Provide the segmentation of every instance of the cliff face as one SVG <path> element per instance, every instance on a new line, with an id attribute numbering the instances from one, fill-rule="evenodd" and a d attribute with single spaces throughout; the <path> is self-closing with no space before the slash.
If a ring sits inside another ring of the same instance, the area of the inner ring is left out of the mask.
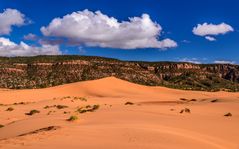
<path id="1" fill-rule="evenodd" d="M 218 90 L 239 91 L 239 66 L 226 64 L 212 64 L 202 65 L 187 63 L 163 62 L 132 62 L 120 61 L 115 59 L 111 59 L 96 57 L 68 56 L 39 56 L 35 57 L 0 58 L 0 88 L 40 88 L 54 86 L 79 81 L 97 79 L 110 76 L 113 76 L 139 84 L 156 86 L 157 85 L 183 89 L 203 90 L 214 91 Z"/>

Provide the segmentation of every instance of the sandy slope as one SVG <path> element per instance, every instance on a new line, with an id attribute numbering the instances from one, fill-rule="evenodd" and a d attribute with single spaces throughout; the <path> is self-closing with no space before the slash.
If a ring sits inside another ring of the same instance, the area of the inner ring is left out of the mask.
<path id="1" fill-rule="evenodd" d="M 192 148 L 205 149 L 210 148 L 239 149 L 239 93 L 218 92 L 214 93 L 194 91 L 185 91 L 170 89 L 162 87 L 149 87 L 138 85 L 114 78 L 113 77 L 103 79 L 69 84 L 45 89 L 23 90 L 0 90 L 0 109 L 0 124 L 6 125 L 0 129 L 0 148 L 7 149 L 15 148 L 24 149 L 58 149 L 69 148 L 73 149 L 84 148 L 102 148 L 106 149 L 119 148 L 155 149 L 164 148 Z M 100 104 L 99 110 L 92 112 L 80 114 L 76 111 L 77 107 L 95 104 Z M 28 133 L 51 126 L 60 126 L 58 130 L 45 131 L 45 130 L 32 134 Z M 54 107 L 43 109 L 48 105 L 66 105 L 69 107 L 61 110 Z M 36 109 L 41 112 L 32 116 L 24 115 L 32 109 Z M 73 122 L 65 121 L 72 115 L 77 115 L 79 119 Z M 189 108 L 192 113 L 179 113 L 183 108 Z M 74 97 L 84 97 L 88 101 L 74 100 Z M 226 117 L 223 115 L 229 112 L 232 113 L 232 117 Z M 124 105 L 128 101 L 133 102 L 135 105 Z M 184 101 L 179 99 L 186 98 L 187 100 L 196 99 L 196 101 Z M 13 112 L 5 110 L 10 107 L 14 108 Z M 215 99 L 219 99 L 215 102 L 210 102 Z M 25 102 L 24 104 L 11 104 Z"/>

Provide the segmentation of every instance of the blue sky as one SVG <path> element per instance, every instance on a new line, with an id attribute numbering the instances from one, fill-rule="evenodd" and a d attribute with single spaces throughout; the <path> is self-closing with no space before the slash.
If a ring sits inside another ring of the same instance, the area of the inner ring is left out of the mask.
<path id="1" fill-rule="evenodd" d="M 90 41 L 94 40 L 94 44 L 86 42 L 86 38 L 82 39 L 82 35 L 77 36 L 77 44 L 70 44 L 63 41 L 53 45 L 58 46 L 58 50 L 63 54 L 71 54 L 90 55 L 117 58 L 123 60 L 163 61 L 187 61 L 199 63 L 222 63 L 227 62 L 239 64 L 239 17 L 238 13 L 239 9 L 239 1 L 235 0 L 194 0 L 196 1 L 188 0 L 130 0 L 126 1 L 122 0 L 118 1 L 100 0 L 95 1 L 89 0 L 36 0 L 32 1 L 28 0 L 15 1 L 11 0 L 0 0 L 0 13 L 4 13 L 7 8 L 15 9 L 24 15 L 24 24 L 18 25 L 12 25 L 10 33 L 1 33 L 0 37 L 6 38 L 15 43 L 20 45 L 21 41 L 32 47 L 42 46 L 39 40 L 43 39 L 72 40 L 72 34 L 60 33 L 50 29 L 49 25 L 55 17 L 61 18 L 66 15 L 71 15 L 73 12 L 82 11 L 86 9 L 91 12 L 99 11 L 103 14 L 117 19 L 119 24 L 123 21 L 129 21 L 129 17 L 142 17 L 142 14 L 147 14 L 152 22 L 161 26 L 162 29 L 156 38 L 160 41 L 155 44 L 148 44 L 148 46 L 137 45 L 134 39 L 128 39 L 133 41 L 135 45 L 128 47 L 121 43 L 117 43 L 121 33 L 117 33 L 114 37 L 115 41 L 110 41 L 110 44 L 105 45 L 95 39 L 89 39 Z M 232 28 L 221 32 L 220 26 L 218 32 L 214 33 L 210 32 L 210 24 L 217 29 L 218 25 L 224 23 Z M 167 38 L 177 43 L 177 46 L 165 47 L 157 45 L 162 41 Z M 206 22 L 208 26 L 199 30 L 199 36 L 191 31 L 199 24 L 203 25 Z M 38 38 L 35 40 L 30 40 L 25 37 L 30 33 Z M 209 33 L 202 35 L 200 31 L 208 28 L 209 26 Z M 213 37 L 217 41 L 210 41 L 205 38 L 206 36 Z M 44 26 L 48 30 L 44 33 L 40 30 Z M 89 33 L 93 38 L 95 32 L 90 30 Z M 132 33 L 132 38 L 138 38 L 136 33 Z M 10 56 L 14 56 L 15 52 L 13 51 Z M 104 36 L 104 31 L 100 36 Z M 0 30 L 1 28 L 1 19 L 0 21 Z M 11 50 L 14 48 L 5 48 Z M 35 48 L 36 51 L 41 48 Z M 142 36 L 146 34 L 145 31 Z M 70 24 L 67 29 L 72 25 Z"/>

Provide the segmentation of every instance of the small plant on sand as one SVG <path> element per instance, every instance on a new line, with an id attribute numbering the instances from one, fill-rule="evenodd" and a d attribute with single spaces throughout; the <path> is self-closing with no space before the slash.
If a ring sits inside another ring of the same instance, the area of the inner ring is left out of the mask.
<path id="1" fill-rule="evenodd" d="M 90 112 L 94 112 L 95 110 L 99 109 L 100 105 L 96 105 L 90 106 L 92 105 L 88 105 L 84 107 L 82 107 L 77 109 L 77 112 L 82 113 Z"/>
<path id="2" fill-rule="evenodd" d="M 232 115 L 230 112 L 226 114 L 223 116 L 229 117 L 233 116 Z"/>
<path id="3" fill-rule="evenodd" d="M 74 100 L 78 100 L 85 101 L 86 103 L 87 99 L 84 97 L 73 97 Z"/>
<path id="4" fill-rule="evenodd" d="M 190 101 L 194 102 L 198 100 L 196 99 L 191 99 Z"/>
<path id="5" fill-rule="evenodd" d="M 181 113 L 185 113 L 183 112 L 187 113 L 191 113 L 191 110 L 188 108 L 184 108 L 186 109 L 183 109 L 179 112 Z"/>
<path id="6" fill-rule="evenodd" d="M 57 111 L 50 111 L 46 114 L 49 115 L 56 112 Z"/>
<path id="7" fill-rule="evenodd" d="M 212 103 L 218 102 L 218 99 L 213 99 L 215 100 L 211 100 Z"/>
<path id="8" fill-rule="evenodd" d="M 13 111 L 15 109 L 11 107 L 10 107 L 5 110 L 7 111 Z"/>
<path id="9" fill-rule="evenodd" d="M 67 114 L 71 112 L 64 111 L 63 114 Z"/>
<path id="10" fill-rule="evenodd" d="M 54 108 L 61 109 L 68 108 L 68 106 L 64 105 L 56 105 L 48 106 L 48 105 L 43 108 L 45 109 Z"/>
<path id="11" fill-rule="evenodd" d="M 51 111 L 50 111 L 46 114 L 49 115 L 53 112 Z"/>
<path id="12" fill-rule="evenodd" d="M 87 108 L 87 109 L 92 107 L 90 106 L 92 105 L 88 105 L 84 107 Z"/>
<path id="13" fill-rule="evenodd" d="M 180 100 L 184 101 L 188 101 L 188 99 L 184 98 L 180 98 Z"/>
<path id="14" fill-rule="evenodd" d="M 60 100 L 68 99 L 72 98 L 69 96 L 64 96 L 66 97 L 62 97 Z"/>
<path id="15" fill-rule="evenodd" d="M 81 101 L 85 101 L 86 103 L 87 99 L 83 97 L 82 97 L 80 99 Z"/>
<path id="16" fill-rule="evenodd" d="M 89 111 L 86 109 L 81 109 L 81 108 L 77 110 L 79 113 L 85 113 Z"/>
<path id="17" fill-rule="evenodd" d="M 184 109 L 183 109 L 179 112 L 182 113 L 184 112 Z"/>
<path id="18" fill-rule="evenodd" d="M 21 102 L 17 103 L 12 104 L 14 105 L 25 105 L 29 103 L 26 102 Z"/>
<path id="19" fill-rule="evenodd" d="M 66 120 L 69 121 L 74 121 L 78 119 L 78 117 L 74 115 L 72 116 L 71 116 Z"/>
<path id="20" fill-rule="evenodd" d="M 126 102 L 125 105 L 134 105 L 134 103 L 130 102 Z"/>
<path id="21" fill-rule="evenodd" d="M 27 115 L 33 115 L 41 112 L 38 110 L 34 110 L 36 109 L 32 110 L 28 113 L 24 113 Z"/>
<path id="22" fill-rule="evenodd" d="M 68 108 L 68 106 L 64 105 L 57 105 L 56 107 L 57 109 L 61 109 Z"/>
<path id="23" fill-rule="evenodd" d="M 49 106 L 48 105 L 43 108 L 46 109 L 47 109 L 51 107 Z"/>
<path id="24" fill-rule="evenodd" d="M 0 128 L 4 127 L 5 126 L 0 124 Z"/>
<path id="25" fill-rule="evenodd" d="M 187 113 L 191 113 L 191 110 L 189 108 L 185 108 L 184 111 Z"/>
<path id="26" fill-rule="evenodd" d="M 98 108 L 99 110 L 100 105 L 93 105 L 92 110 L 93 111 L 97 110 Z"/>

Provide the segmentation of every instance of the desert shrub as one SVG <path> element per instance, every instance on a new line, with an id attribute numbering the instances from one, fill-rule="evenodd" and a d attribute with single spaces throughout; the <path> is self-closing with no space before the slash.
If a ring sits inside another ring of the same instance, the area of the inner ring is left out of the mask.
<path id="1" fill-rule="evenodd" d="M 5 110 L 7 111 L 13 111 L 15 109 L 11 107 L 10 107 Z"/>
<path id="2" fill-rule="evenodd" d="M 80 113 L 85 113 L 89 111 L 86 109 L 78 109 L 79 114 Z"/>
<path id="3" fill-rule="evenodd" d="M 189 108 L 185 108 L 184 111 L 187 113 L 191 113 L 191 110 Z"/>
<path id="4" fill-rule="evenodd" d="M 51 107 L 49 106 L 48 105 L 43 108 L 46 109 L 47 109 Z"/>
<path id="5" fill-rule="evenodd" d="M 62 97 L 60 100 L 68 99 L 72 98 L 69 96 L 64 96 L 66 97 Z"/>
<path id="6" fill-rule="evenodd" d="M 182 113 L 184 112 L 184 109 L 183 109 L 179 112 Z"/>
<path id="7" fill-rule="evenodd" d="M 48 106 L 48 105 L 44 107 L 44 109 L 53 108 L 61 109 L 68 108 L 68 106 L 64 105 L 56 105 Z"/>
<path id="8" fill-rule="evenodd" d="M 66 120 L 69 121 L 74 121 L 78 119 L 78 117 L 74 115 L 72 116 L 71 116 Z"/>
<path id="9" fill-rule="evenodd" d="M 69 112 L 65 111 L 62 113 L 67 114 L 71 112 Z"/>
<path id="10" fill-rule="evenodd" d="M 185 113 L 183 112 L 187 113 L 191 113 L 191 110 L 189 108 L 185 108 L 181 110 L 180 113 Z"/>
<path id="11" fill-rule="evenodd" d="M 83 97 L 81 97 L 80 100 L 83 101 L 87 101 L 87 99 Z"/>
<path id="12" fill-rule="evenodd" d="M 73 97 L 74 101 L 75 100 L 87 101 L 87 99 L 83 97 Z"/>
<path id="13" fill-rule="evenodd" d="M 215 99 L 210 101 L 213 102 L 211 103 L 218 102 L 218 99 Z"/>
<path id="14" fill-rule="evenodd" d="M 193 101 L 193 102 L 198 100 L 196 99 L 192 99 L 189 101 Z"/>
<path id="15" fill-rule="evenodd" d="M 57 105 L 56 107 L 57 109 L 61 109 L 68 108 L 68 106 L 64 105 Z"/>
<path id="16" fill-rule="evenodd" d="M 0 128 L 4 127 L 5 126 L 0 124 Z"/>
<path id="17" fill-rule="evenodd" d="M 86 108 L 91 108 L 91 105 L 87 105 Z"/>
<path id="18" fill-rule="evenodd" d="M 135 103 L 130 102 L 126 102 L 125 105 L 133 105 Z"/>
<path id="19" fill-rule="evenodd" d="M 12 104 L 14 105 L 24 105 L 28 103 L 25 102 L 21 102 L 17 103 Z"/>
<path id="20" fill-rule="evenodd" d="M 46 114 L 49 115 L 52 113 L 55 113 L 57 111 L 50 111 Z"/>
<path id="21" fill-rule="evenodd" d="M 24 113 L 27 115 L 33 115 L 41 112 L 38 110 L 34 110 L 36 109 L 32 110 L 28 113 Z"/>
<path id="22" fill-rule="evenodd" d="M 229 112 L 230 113 L 228 113 L 223 116 L 229 117 L 233 115 Z"/>
<path id="23" fill-rule="evenodd" d="M 94 111 L 98 109 L 99 109 L 100 105 L 93 105 L 92 110 Z"/>
<path id="24" fill-rule="evenodd" d="M 88 105 L 84 107 L 82 107 L 77 109 L 77 112 L 82 113 L 90 112 L 94 112 L 95 110 L 99 109 L 100 105 L 96 105 L 90 106 L 92 105 Z"/>
<path id="25" fill-rule="evenodd" d="M 187 100 L 186 98 L 180 98 L 180 100 L 184 101 L 188 101 Z"/>
<path id="26" fill-rule="evenodd" d="M 51 111 L 50 111 L 46 114 L 49 115 L 53 112 Z"/>

